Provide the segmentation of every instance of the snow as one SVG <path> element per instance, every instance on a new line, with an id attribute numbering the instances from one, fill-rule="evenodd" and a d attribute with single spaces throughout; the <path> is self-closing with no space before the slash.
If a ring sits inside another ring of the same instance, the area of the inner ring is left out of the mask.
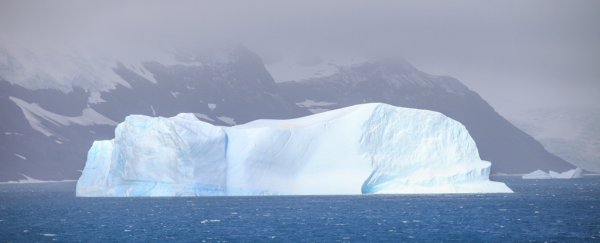
<path id="1" fill-rule="evenodd" d="M 218 106 L 216 104 L 212 103 L 208 103 L 207 105 L 210 110 L 213 111 L 214 111 L 214 109 Z"/>
<path id="2" fill-rule="evenodd" d="M 300 102 L 296 103 L 297 106 L 307 108 L 314 107 L 318 107 L 335 105 L 337 103 L 329 102 L 319 101 L 315 101 L 308 99 L 307 99 L 302 102 Z"/>
<path id="3" fill-rule="evenodd" d="M 210 121 L 214 122 L 215 120 L 204 114 L 200 113 L 195 113 L 196 117 L 203 120 Z"/>
<path id="4" fill-rule="evenodd" d="M 128 69 L 133 72 L 147 80 L 155 84 L 158 83 L 154 76 L 151 72 L 146 69 L 142 63 L 136 63 L 132 64 L 129 64 L 129 68 Z"/>
<path id="5" fill-rule="evenodd" d="M 329 111 L 329 109 L 319 108 L 309 108 L 308 110 L 312 113 L 314 114 L 324 112 Z"/>
<path id="6" fill-rule="evenodd" d="M 101 93 L 97 91 L 92 91 L 94 92 L 91 92 L 89 97 L 88 98 L 88 103 L 91 104 L 97 104 L 101 103 L 106 102 L 101 96 Z"/>
<path id="7" fill-rule="evenodd" d="M 25 117 L 32 128 L 47 136 L 51 136 L 55 134 L 41 122 L 45 121 L 57 126 L 67 126 L 74 124 L 82 126 L 99 125 L 115 125 L 117 123 L 97 112 L 93 109 L 89 107 L 85 108 L 80 116 L 72 117 L 60 115 L 46 110 L 35 103 L 30 103 L 15 97 L 10 96 L 9 99 L 12 101 L 22 110 Z"/>
<path id="8" fill-rule="evenodd" d="M 24 156 L 16 153 L 14 155 L 22 160 L 26 160 L 28 159 Z"/>
<path id="9" fill-rule="evenodd" d="M 4 132 L 4 135 L 9 136 L 13 135 L 16 136 L 23 136 L 24 134 L 16 132 Z"/>
<path id="10" fill-rule="evenodd" d="M 575 168 L 577 169 L 573 169 L 560 173 L 553 171 L 549 171 L 549 173 L 547 173 L 541 170 L 537 170 L 533 172 L 526 174 L 522 176 L 522 179 L 566 179 L 581 178 L 583 175 L 583 170 L 580 168 Z"/>
<path id="11" fill-rule="evenodd" d="M 302 102 L 299 102 L 295 103 L 298 107 L 307 108 L 310 112 L 314 114 L 323 112 L 328 111 L 331 109 L 325 108 L 331 106 L 337 104 L 332 102 L 319 101 L 315 101 L 308 99 L 307 99 Z"/>
<path id="12" fill-rule="evenodd" d="M 124 67 L 151 83 L 158 83 L 154 75 L 143 64 L 149 61 L 157 62 L 166 66 L 179 65 L 190 67 L 204 66 L 198 62 L 183 62 L 176 60 L 175 51 L 168 48 L 156 48 L 156 46 L 147 46 L 141 43 L 133 48 L 129 47 L 125 48 L 114 46 L 106 48 L 99 46 L 90 46 L 75 42 L 40 45 L 36 42 L 17 40 L 4 36 L 0 41 L 0 77 L 11 83 L 19 85 L 28 89 L 56 89 L 65 92 L 69 92 L 76 86 L 92 92 L 113 90 L 119 85 L 130 88 L 130 84 L 114 71 L 115 68 Z"/>
<path id="13" fill-rule="evenodd" d="M 19 44 L 4 42 L 3 45 L 4 49 L 0 49 L 0 55 L 4 54 L 5 58 L 0 58 L 0 67 L 7 67 L 5 68 L 0 68 L 0 76 L 12 83 L 17 84 L 29 89 L 37 89 L 52 88 L 61 90 L 67 92 L 71 90 L 74 85 L 85 89 L 98 90 L 105 90 L 114 88 L 118 84 L 128 87 L 130 85 L 111 70 L 116 66 L 114 61 L 101 58 L 97 58 L 90 55 L 86 51 L 71 47 L 36 47 Z"/>
<path id="14" fill-rule="evenodd" d="M 518 127 L 529 134 L 542 143 L 547 150 L 574 165 L 588 171 L 600 172 L 600 135 L 600 109 L 596 109 L 581 107 L 569 107 L 567 108 L 552 108 L 536 109 L 513 113 L 508 115 L 509 120 Z"/>
<path id="15" fill-rule="evenodd" d="M 94 142 L 88 153 L 86 165 L 76 187 L 76 196 L 191 196 L 214 195 L 296 195 L 329 194 L 404 194 L 427 193 L 508 193 L 512 192 L 504 183 L 489 181 L 490 163 L 480 159 L 476 145 L 463 125 L 437 112 L 397 107 L 375 103 L 353 106 L 289 120 L 257 120 L 246 124 L 229 127 L 215 126 L 199 120 L 194 114 L 180 114 L 171 118 L 131 115 L 116 127 L 114 139 Z"/>
<path id="16" fill-rule="evenodd" d="M 315 60 L 296 60 L 293 58 L 283 59 L 278 61 L 264 64 L 265 66 L 276 82 L 292 81 L 296 81 L 329 76 L 338 72 L 341 67 L 348 66 L 366 61 L 363 59 L 348 57 L 345 58 L 328 58 L 325 60 L 320 60 L 319 58 L 315 58 Z"/>
<path id="17" fill-rule="evenodd" d="M 236 125 L 236 123 L 234 119 L 230 117 L 224 116 L 220 116 L 216 118 L 218 119 L 229 125 Z"/>
<path id="18" fill-rule="evenodd" d="M 156 116 L 156 112 L 153 106 L 154 105 L 150 105 L 151 113 L 152 111 L 152 116 Z"/>
<path id="19" fill-rule="evenodd" d="M 38 183 L 49 183 L 68 182 L 74 182 L 74 180 L 69 180 L 51 181 L 46 181 L 33 178 L 24 174 L 20 174 L 26 179 L 23 179 L 16 181 L 0 182 L 0 184 L 12 184 L 21 183 L 25 184 Z"/>

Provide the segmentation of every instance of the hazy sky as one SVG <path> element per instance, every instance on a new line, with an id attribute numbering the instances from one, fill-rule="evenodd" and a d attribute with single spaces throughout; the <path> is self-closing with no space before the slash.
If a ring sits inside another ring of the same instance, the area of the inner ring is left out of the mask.
<path id="1" fill-rule="evenodd" d="M 414 1 L 306 1 L 128 1 L 12 1 L 0 0 L 0 41 L 7 40 L 31 43 L 35 45 L 53 45 L 57 43 L 73 43 L 103 48 L 116 48 L 136 50 L 165 44 L 190 46 L 229 43 L 242 43 L 262 56 L 266 63 L 283 58 L 316 58 L 346 56 L 401 56 L 425 72 L 454 76 L 479 93 L 504 115 L 533 108 L 543 108 L 584 106 L 600 109 L 600 1 Z"/>

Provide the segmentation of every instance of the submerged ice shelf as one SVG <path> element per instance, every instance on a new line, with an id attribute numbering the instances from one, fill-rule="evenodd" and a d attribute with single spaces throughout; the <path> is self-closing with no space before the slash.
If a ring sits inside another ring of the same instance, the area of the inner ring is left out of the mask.
<path id="1" fill-rule="evenodd" d="M 490 162 L 480 160 L 476 145 L 463 125 L 437 112 L 397 107 L 378 103 L 357 105 L 290 120 L 258 120 L 246 124 L 229 127 L 215 126 L 199 120 L 192 114 L 180 114 L 171 118 L 131 115 L 116 127 L 114 140 L 96 141 L 90 149 L 85 167 L 76 187 L 76 196 L 192 196 L 215 195 L 364 194 L 469 193 L 507 193 L 512 192 L 504 183 L 489 181 Z"/>

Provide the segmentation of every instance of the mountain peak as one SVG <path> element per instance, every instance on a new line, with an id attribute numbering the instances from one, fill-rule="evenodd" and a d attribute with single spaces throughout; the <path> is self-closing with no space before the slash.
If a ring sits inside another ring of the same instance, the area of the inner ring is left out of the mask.
<path id="1" fill-rule="evenodd" d="M 412 87 L 413 88 L 420 88 L 438 90 L 449 93 L 453 93 L 463 95 L 470 91 L 466 86 L 454 78 L 447 76 L 431 75 L 419 70 L 407 61 L 400 58 L 383 58 L 345 65 L 340 65 L 336 66 L 336 70 L 330 74 L 319 77 L 314 77 L 301 80 L 298 82 L 321 83 L 336 83 L 354 86 L 375 85 L 392 89 Z"/>

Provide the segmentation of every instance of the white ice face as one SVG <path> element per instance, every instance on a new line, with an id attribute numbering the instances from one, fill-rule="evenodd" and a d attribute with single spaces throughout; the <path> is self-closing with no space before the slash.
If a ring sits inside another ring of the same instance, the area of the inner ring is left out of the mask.
<path id="1" fill-rule="evenodd" d="M 512 192 L 504 183 L 489 181 L 490 163 L 480 159 L 476 145 L 463 125 L 437 112 L 397 107 L 375 103 L 353 106 L 290 120 L 259 120 L 233 127 L 219 127 L 201 121 L 191 114 L 182 114 L 169 118 L 133 115 L 117 126 L 115 140 L 95 142 L 89 152 L 86 166 L 77 185 L 77 196 L 194 196 L 205 195 L 358 194 L 471 193 L 503 193 Z"/>

